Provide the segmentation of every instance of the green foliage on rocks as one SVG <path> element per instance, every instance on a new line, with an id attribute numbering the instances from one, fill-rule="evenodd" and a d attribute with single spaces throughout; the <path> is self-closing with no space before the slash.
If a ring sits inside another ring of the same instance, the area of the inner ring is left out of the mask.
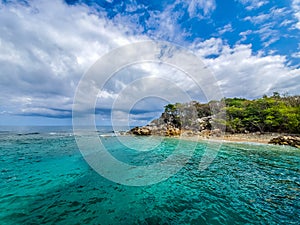
<path id="1" fill-rule="evenodd" d="M 235 98 L 231 99 L 225 99 L 226 107 L 224 110 L 226 111 L 227 126 L 227 130 L 233 132 L 241 132 L 248 131 L 253 132 L 257 131 L 262 132 L 271 132 L 294 133 L 300 134 L 300 96 L 287 96 L 281 97 L 278 93 L 274 93 L 274 95 L 269 97 L 265 96 L 261 98 L 253 100 L 239 99 Z"/>
<path id="2" fill-rule="evenodd" d="M 214 107 L 221 103 L 217 101 L 213 101 L 203 104 L 195 101 L 188 103 L 181 104 L 179 103 L 165 105 L 165 112 L 172 120 L 176 125 L 176 127 L 180 127 L 183 123 L 186 124 L 193 123 L 194 119 L 212 116 L 214 119 L 214 123 L 218 123 L 222 125 L 226 125 L 226 131 L 234 133 L 249 132 L 274 132 L 300 134 L 300 96 L 280 96 L 279 93 L 275 92 L 272 96 L 267 96 L 265 95 L 261 98 L 252 100 L 248 100 L 243 98 L 225 98 L 221 101 L 225 103 L 222 108 Z M 217 118 L 222 114 L 227 116 Z"/>

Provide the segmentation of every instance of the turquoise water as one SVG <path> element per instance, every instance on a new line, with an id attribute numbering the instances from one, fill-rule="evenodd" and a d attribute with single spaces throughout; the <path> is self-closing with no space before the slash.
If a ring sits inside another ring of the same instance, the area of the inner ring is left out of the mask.
<path id="1" fill-rule="evenodd" d="M 199 171 L 198 166 L 207 143 L 199 143 L 190 161 L 177 173 L 165 181 L 153 185 L 138 187 L 120 185 L 102 177 L 90 168 L 83 158 L 78 149 L 70 128 L 55 128 L 29 128 L 1 129 L 0 138 L 0 224 L 158 224 L 300 224 L 300 150 L 288 147 L 239 143 L 223 145 L 213 163 L 205 171 Z M 155 149 L 150 152 L 136 152 L 122 147 L 115 136 L 104 136 L 103 141 L 111 150 L 112 155 L 125 162 L 139 165 L 159 161 L 171 154 L 178 141 L 173 139 L 166 139 Z M 109 133 L 107 129 L 103 129 L 98 134 Z M 146 137 L 141 140 L 146 144 L 150 139 Z M 189 148 L 191 142 L 185 142 L 184 147 Z"/>

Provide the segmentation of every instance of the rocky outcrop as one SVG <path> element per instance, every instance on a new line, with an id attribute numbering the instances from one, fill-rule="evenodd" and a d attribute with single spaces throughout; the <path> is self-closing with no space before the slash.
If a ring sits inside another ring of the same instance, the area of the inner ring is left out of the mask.
<path id="1" fill-rule="evenodd" d="M 146 136 L 149 135 L 168 136 L 178 136 L 181 134 L 181 130 L 171 125 L 167 125 L 157 126 L 151 125 L 153 126 L 147 125 L 149 126 L 140 127 L 136 127 L 132 129 L 127 133 L 129 134 Z"/>
<path id="2" fill-rule="evenodd" d="M 170 104 L 165 106 L 165 110 L 160 117 L 154 120 L 146 126 L 142 127 L 136 127 L 130 130 L 127 134 L 142 135 L 147 135 L 170 136 L 180 136 L 178 135 L 189 136 L 199 135 L 202 136 L 219 136 L 222 132 L 218 129 L 213 130 L 212 125 L 214 122 L 215 116 L 211 116 L 206 114 L 199 114 L 195 106 L 196 102 L 191 102 L 189 103 L 181 104 L 177 103 L 174 105 Z"/>
<path id="3" fill-rule="evenodd" d="M 147 127 L 136 127 L 132 129 L 129 131 L 129 134 L 140 135 L 144 136 L 151 135 L 151 129 Z"/>
<path id="4" fill-rule="evenodd" d="M 178 128 L 170 126 L 169 128 L 168 126 L 164 135 L 167 136 L 179 136 L 181 134 L 181 130 Z"/>
<path id="5" fill-rule="evenodd" d="M 269 141 L 269 145 L 270 144 L 287 145 L 298 148 L 300 148 L 300 136 L 283 135 L 278 137 L 273 138 Z"/>
<path id="6" fill-rule="evenodd" d="M 196 135 L 208 138 L 211 137 L 219 137 L 222 135 L 222 131 L 219 129 L 207 130 L 209 129 L 199 130 L 189 130 L 181 129 L 177 128 L 172 125 L 168 124 L 169 125 L 162 125 L 158 126 L 154 125 L 149 125 L 142 127 L 136 127 L 130 130 L 127 134 L 139 135 L 144 136 L 150 135 L 165 136 L 181 136 L 179 135 L 186 136 L 194 136 Z"/>

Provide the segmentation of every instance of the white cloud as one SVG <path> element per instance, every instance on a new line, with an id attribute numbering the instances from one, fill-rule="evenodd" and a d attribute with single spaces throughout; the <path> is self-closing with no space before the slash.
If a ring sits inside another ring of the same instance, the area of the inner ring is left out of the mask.
<path id="1" fill-rule="evenodd" d="M 203 61 L 211 68 L 219 82 L 220 87 L 226 97 L 233 97 L 237 96 L 249 98 L 253 98 L 260 97 L 264 94 L 270 94 L 274 91 L 278 91 L 282 93 L 287 92 L 293 94 L 297 94 L 300 87 L 300 70 L 286 67 L 287 61 L 284 56 L 276 55 L 263 56 L 262 54 L 254 55 L 251 48 L 251 45 L 237 45 L 232 48 L 227 45 L 223 45 L 222 50 L 219 57 L 207 59 L 203 57 Z"/>
<path id="2" fill-rule="evenodd" d="M 273 29 L 274 25 L 274 23 L 267 23 L 263 25 L 258 29 L 252 33 L 259 34 L 261 40 L 264 47 L 266 47 L 280 39 L 280 32 L 277 30 Z"/>
<path id="3" fill-rule="evenodd" d="M 29 5 L 17 3 L 0 3 L 0 64 L 1 68 L 0 75 L 0 101 L 5 103 L 6 111 L 11 111 L 15 113 L 38 114 L 38 108 L 41 114 L 48 112 L 46 108 L 58 109 L 57 114 L 63 113 L 60 109 L 70 110 L 75 89 L 80 78 L 87 69 L 102 55 L 103 55 L 113 48 L 139 40 L 146 38 L 134 35 L 124 26 L 114 24 L 103 15 L 96 15 L 90 12 L 88 7 L 81 5 L 70 6 L 58 0 L 53 1 L 30 1 Z M 24 99 L 32 99 L 27 103 Z"/>
<path id="4" fill-rule="evenodd" d="M 300 52 L 296 52 L 292 54 L 292 57 L 295 58 L 300 58 Z"/>
<path id="5" fill-rule="evenodd" d="M 292 11 L 285 7 L 284 8 L 272 7 L 269 11 L 268 13 L 260 13 L 259 15 L 255 16 L 248 16 L 244 18 L 245 21 L 249 21 L 255 25 L 263 24 L 267 21 L 269 21 L 271 20 L 277 23 L 279 21 L 286 17 L 287 15 L 291 13 L 291 12 Z"/>
<path id="6" fill-rule="evenodd" d="M 238 43 L 242 42 L 243 41 L 247 40 L 247 36 L 253 33 L 253 31 L 252 30 L 248 30 L 246 31 L 240 32 L 239 35 L 243 38 L 240 39 Z"/>
<path id="7" fill-rule="evenodd" d="M 150 15 L 149 19 L 146 21 L 147 27 L 152 28 L 147 31 L 147 35 L 154 38 L 156 40 L 168 40 L 179 43 L 182 42 L 183 37 L 185 36 L 180 27 L 180 24 L 177 23 L 178 18 L 182 16 L 183 15 L 183 11 L 177 10 L 179 11 L 173 12 L 173 7 L 175 6 L 168 6 L 162 12 L 158 11 L 149 11 L 149 15 Z M 182 35 L 177 35 L 180 33 Z"/>
<path id="8" fill-rule="evenodd" d="M 285 20 L 281 22 L 280 27 L 285 26 L 287 26 L 293 23 L 295 21 L 286 19 Z"/>
<path id="9" fill-rule="evenodd" d="M 139 25 L 133 29 L 132 18 L 125 19 L 126 16 L 117 16 L 111 21 L 103 14 L 94 15 L 87 6 L 81 5 L 70 6 L 61 1 L 31 1 L 30 6 L 14 3 L 0 4 L 0 91 L 0 113 L 27 114 L 42 115 L 56 117 L 62 117 L 70 115 L 75 90 L 81 75 L 101 56 L 119 46 L 149 38 L 136 34 L 140 29 Z M 213 71 L 226 97 L 237 96 L 254 98 L 275 91 L 296 93 L 300 88 L 299 70 L 287 67 L 286 57 L 273 53 L 268 56 L 260 54 L 254 55 L 251 49 L 251 45 L 237 45 L 233 47 L 228 46 L 225 41 L 220 38 L 211 38 L 206 40 L 198 41 L 191 45 L 191 50 L 195 51 Z M 188 77 L 179 70 L 165 66 L 147 63 L 123 69 L 101 92 L 95 87 L 90 86 L 89 93 L 98 94 L 99 100 L 97 104 L 98 109 L 109 110 L 114 102 L 119 96 L 119 92 L 131 85 L 131 89 L 123 97 L 117 108 L 119 119 L 123 118 L 125 109 L 133 102 L 135 97 L 146 91 L 151 91 L 160 96 L 171 99 L 175 97 L 177 85 L 197 100 L 202 94 Z M 180 10 L 174 11 L 174 5 L 170 5 L 162 12 L 149 10 L 150 18 L 146 20 L 146 27 L 151 27 L 153 31 L 147 31 L 147 35 L 160 40 L 170 40 L 179 43 L 188 35 L 183 32 L 178 20 L 185 12 Z M 273 8 L 269 14 L 264 14 L 246 19 L 261 26 L 257 31 L 248 30 L 240 33 L 241 40 L 245 40 L 249 34 L 258 34 L 267 47 L 281 36 L 273 29 L 274 23 L 264 23 L 276 13 L 284 13 L 286 10 Z M 191 17 L 207 18 L 216 7 L 215 1 L 182 1 L 177 0 L 176 4 L 183 3 Z M 132 120 L 147 119 L 163 108 L 151 99 L 147 104 L 141 103 L 135 108 L 147 112 L 143 116 L 133 115 Z M 234 31 L 230 23 L 218 30 L 219 34 Z M 157 78 L 163 78 L 173 83 L 166 88 L 164 82 L 158 82 Z M 242 0 L 249 8 L 254 7 L 254 2 L 247 0 Z M 152 78 L 132 84 L 133 79 L 148 77 Z M 253 1 L 260 7 L 268 2 L 264 1 Z M 128 9 L 134 11 L 135 7 Z M 289 23 L 283 21 L 282 25 Z M 293 57 L 300 56 L 295 53 Z"/>
<path id="10" fill-rule="evenodd" d="M 291 12 L 290 11 L 290 10 L 285 7 L 281 8 L 276 7 L 272 7 L 270 10 L 270 14 L 271 13 L 273 17 L 278 17 L 283 16 Z"/>
<path id="11" fill-rule="evenodd" d="M 195 43 L 192 47 L 192 49 L 197 51 L 197 54 L 201 56 L 202 57 L 206 57 L 212 55 L 220 55 L 222 50 L 223 50 L 223 44 L 224 46 L 222 39 L 218 38 L 211 38 L 209 39 L 201 42 Z"/>
<path id="12" fill-rule="evenodd" d="M 300 0 L 293 0 L 292 3 L 292 7 L 294 12 L 294 16 L 297 20 L 297 24 L 296 22 L 295 26 L 298 30 L 299 28 L 300 30 Z"/>
<path id="13" fill-rule="evenodd" d="M 219 35 L 223 35 L 225 33 L 229 32 L 233 32 L 234 31 L 231 24 L 228 24 L 223 27 L 218 29 L 218 31 Z"/>
<path id="14" fill-rule="evenodd" d="M 60 96 L 59 98 L 47 98 L 35 96 L 25 95 L 21 96 L 20 94 L 15 96 L 11 96 L 7 97 L 6 103 L 6 107 L 11 110 L 9 114 L 31 115 L 31 114 L 52 117 L 61 117 L 66 116 L 70 117 L 71 113 L 70 109 L 72 108 L 72 104 L 73 102 L 71 98 L 67 97 Z"/>
<path id="15" fill-rule="evenodd" d="M 254 24 L 260 24 L 264 22 L 270 18 L 271 16 L 271 14 L 261 14 L 257 16 L 248 16 L 243 20 L 248 21 L 249 21 L 253 23 Z"/>
<path id="16" fill-rule="evenodd" d="M 284 8 L 272 7 L 269 11 L 268 13 L 262 13 L 256 16 L 248 16 L 244 18 L 244 21 L 249 21 L 257 27 L 257 30 L 253 30 L 252 34 L 258 34 L 261 40 L 264 47 L 267 47 L 272 44 L 279 40 L 281 36 L 287 35 L 289 34 L 281 34 L 282 30 L 278 29 L 278 26 L 281 27 L 289 25 L 291 21 L 287 19 L 287 15 L 291 13 L 291 10 Z M 242 38 L 239 42 L 246 40 L 248 33 L 241 33 L 239 34 L 243 37 Z"/>
<path id="17" fill-rule="evenodd" d="M 239 0 L 242 4 L 246 6 L 246 9 L 250 11 L 253 10 L 257 9 L 263 6 L 264 5 L 268 4 L 270 2 L 267 0 Z"/>
<path id="18" fill-rule="evenodd" d="M 99 99 L 96 107 L 109 109 L 113 108 L 118 111 L 127 110 L 133 106 L 137 100 L 142 102 L 136 110 L 140 110 L 148 112 L 155 111 L 161 111 L 164 105 L 158 105 L 157 101 L 151 101 L 146 104 L 142 104 L 144 101 L 142 96 L 156 96 L 157 98 L 164 99 L 166 103 L 169 100 L 174 103 L 175 101 L 180 102 L 185 102 L 184 95 L 180 94 L 181 92 L 188 93 L 192 96 L 191 98 L 201 97 L 196 85 L 190 77 L 181 71 L 169 65 L 146 62 L 144 63 L 138 64 L 127 67 L 119 71 L 108 81 L 104 87 L 106 91 L 101 91 L 98 95 Z"/>
<path id="19" fill-rule="evenodd" d="M 188 10 L 190 17 L 197 17 L 201 18 L 208 15 L 213 11 L 215 10 L 216 6 L 215 0 L 190 0 L 192 1 L 188 1 L 189 7 L 188 5 Z M 203 14 L 199 14 L 198 9 L 199 11 L 199 9 L 203 11 Z"/>
<path id="20" fill-rule="evenodd" d="M 194 0 L 190 1 L 186 0 L 177 0 L 171 4 L 166 3 L 162 3 L 164 7 L 162 10 L 158 9 L 154 10 L 145 10 L 148 12 L 144 14 L 145 7 L 142 3 L 138 4 L 135 2 L 131 2 L 123 5 L 126 7 L 126 13 L 117 14 L 113 17 L 113 21 L 118 24 L 122 24 L 126 23 L 126 25 L 137 33 L 145 33 L 149 37 L 156 40 L 168 41 L 178 43 L 184 43 L 186 37 L 189 37 L 191 34 L 189 29 L 184 29 L 179 21 L 186 16 L 187 12 L 190 18 L 206 19 L 210 17 L 211 13 L 216 9 L 216 5 L 215 0 Z M 142 23 L 137 22 L 144 18 Z M 145 19 L 145 14 L 148 15 Z"/>

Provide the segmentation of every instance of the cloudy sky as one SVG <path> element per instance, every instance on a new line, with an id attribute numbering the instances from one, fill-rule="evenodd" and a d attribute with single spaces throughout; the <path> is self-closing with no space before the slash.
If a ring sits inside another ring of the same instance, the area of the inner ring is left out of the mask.
<path id="1" fill-rule="evenodd" d="M 300 0 L 183 0 L 149 1 L 92 0 L 66 1 L 58 0 L 8 1 L 0 0 L 0 125 L 71 125 L 73 99 L 79 82 L 82 77 L 97 60 L 114 49 L 125 45 L 147 40 L 160 41 L 167 41 L 185 48 L 197 56 L 211 72 L 224 97 L 258 98 L 265 94 L 269 95 L 276 91 L 281 93 L 300 94 Z M 205 93 L 194 86 L 192 80 L 181 71 L 171 66 L 152 63 L 144 63 L 123 68 L 108 80 L 104 88 L 96 91 L 98 98 L 96 105 L 97 121 L 100 125 L 108 124 L 112 114 L 118 123 L 129 119 L 131 124 L 144 124 L 161 113 L 161 107 L 169 101 L 169 96 L 176 96 L 178 88 L 189 95 L 191 99 L 203 101 Z M 132 96 L 138 96 L 144 90 L 153 90 L 153 96 L 134 102 Z M 164 82 L 157 82 L 159 78 L 164 78 Z M 133 107 L 128 115 L 128 106 Z M 110 110 L 119 102 L 115 110 Z M 171 84 L 166 85 L 165 79 Z"/>

